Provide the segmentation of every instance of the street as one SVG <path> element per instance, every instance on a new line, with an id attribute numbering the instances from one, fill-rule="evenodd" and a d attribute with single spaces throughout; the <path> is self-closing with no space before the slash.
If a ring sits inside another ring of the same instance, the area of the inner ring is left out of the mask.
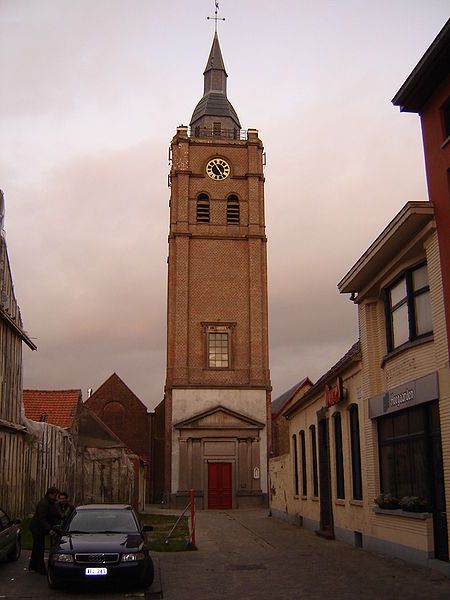
<path id="1" fill-rule="evenodd" d="M 375 555 L 339 542 L 325 540 L 308 531 L 267 516 L 267 509 L 237 511 L 198 511 L 197 516 L 197 551 L 176 553 L 154 553 L 156 576 L 155 582 L 147 592 L 139 591 L 108 590 L 97 592 L 86 590 L 48 590 L 46 578 L 26 571 L 29 552 L 24 551 L 18 563 L 0 563 L 0 598 L 17 599 L 56 599 L 70 600 L 143 598 L 147 600 L 161 598 L 168 600 L 213 600 L 217 599 L 274 600 L 305 598 L 312 599 L 396 599 L 450 599 L 450 579 L 436 571 L 408 565 L 394 558 Z"/>

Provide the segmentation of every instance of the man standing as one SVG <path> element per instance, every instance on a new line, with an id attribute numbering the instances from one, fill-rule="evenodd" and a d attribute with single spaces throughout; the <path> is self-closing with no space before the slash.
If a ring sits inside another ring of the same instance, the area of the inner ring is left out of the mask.
<path id="1" fill-rule="evenodd" d="M 46 569 L 44 560 L 45 546 L 45 536 L 49 534 L 51 536 L 56 535 L 53 526 L 59 521 L 59 516 L 56 502 L 58 495 L 58 489 L 55 487 L 50 487 L 43 498 L 37 503 L 36 511 L 30 522 L 30 529 L 33 539 L 33 546 L 28 569 L 34 571 L 46 576 Z"/>

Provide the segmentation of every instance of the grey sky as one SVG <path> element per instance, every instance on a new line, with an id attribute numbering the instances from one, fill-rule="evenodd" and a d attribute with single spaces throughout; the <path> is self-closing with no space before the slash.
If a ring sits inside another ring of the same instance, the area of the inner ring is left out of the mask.
<path id="1" fill-rule="evenodd" d="M 165 317 L 167 235 L 168 227 L 167 148 L 178 124 L 187 123 L 202 93 L 202 75 L 212 41 L 213 26 L 205 17 L 213 14 L 214 2 L 202 1 L 159 3 L 148 0 L 0 0 L 0 131 L 0 186 L 5 191 L 7 239 L 16 292 L 28 333 L 37 340 L 38 352 L 24 351 L 24 386 L 37 388 L 82 387 L 98 387 L 114 370 L 151 409 L 162 399 L 165 373 Z M 266 183 L 266 212 L 269 259 L 270 331 L 273 398 L 305 376 L 315 380 L 357 340 L 357 308 L 338 294 L 336 284 L 405 202 L 427 198 L 419 120 L 416 115 L 402 115 L 389 102 L 449 16 L 447 0 L 382 0 L 373 4 L 362 0 L 274 2 L 223 0 L 220 8 L 227 21 L 219 26 L 219 36 L 228 76 L 228 94 L 244 128 L 258 127 L 267 152 Z"/>

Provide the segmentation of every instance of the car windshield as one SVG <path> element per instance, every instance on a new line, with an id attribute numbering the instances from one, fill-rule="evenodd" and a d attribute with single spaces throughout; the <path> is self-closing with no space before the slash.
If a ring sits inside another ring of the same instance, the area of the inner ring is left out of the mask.
<path id="1" fill-rule="evenodd" d="M 76 511 L 67 527 L 67 531 L 71 533 L 117 533 L 121 532 L 128 533 L 139 531 L 131 510 L 126 509 L 122 510 L 114 509 L 83 509 L 85 510 Z"/>

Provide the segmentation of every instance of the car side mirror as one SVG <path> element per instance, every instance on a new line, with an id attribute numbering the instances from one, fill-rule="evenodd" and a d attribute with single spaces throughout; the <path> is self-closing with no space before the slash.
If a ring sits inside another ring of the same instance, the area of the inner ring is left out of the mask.
<path id="1" fill-rule="evenodd" d="M 153 526 L 148 524 L 144 524 L 142 528 L 142 531 L 145 532 L 153 531 Z"/>

